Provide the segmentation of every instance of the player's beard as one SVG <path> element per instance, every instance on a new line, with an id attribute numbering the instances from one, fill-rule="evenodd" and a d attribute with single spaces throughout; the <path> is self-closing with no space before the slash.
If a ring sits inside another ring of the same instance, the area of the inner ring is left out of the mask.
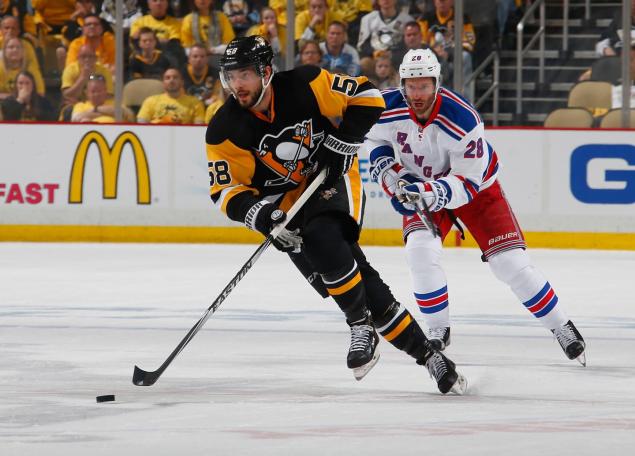
<path id="1" fill-rule="evenodd" d="M 436 97 L 431 97 L 430 99 L 413 102 L 413 100 L 409 97 L 407 97 L 407 102 L 415 114 L 416 118 L 423 118 L 424 116 L 430 109 L 433 105 Z"/>
<path id="2" fill-rule="evenodd" d="M 244 100 L 236 96 L 236 98 L 239 103 L 241 107 L 247 109 L 255 107 L 257 101 L 259 100 L 263 90 L 263 89 L 262 85 L 260 88 Z"/>

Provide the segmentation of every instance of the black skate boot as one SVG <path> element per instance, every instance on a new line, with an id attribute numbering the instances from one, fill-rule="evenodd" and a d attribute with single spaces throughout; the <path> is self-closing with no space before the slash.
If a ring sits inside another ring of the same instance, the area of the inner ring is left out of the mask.
<path id="1" fill-rule="evenodd" d="M 455 363 L 453 362 L 437 350 L 428 350 L 425 356 L 421 359 L 417 361 L 418 364 L 425 365 L 430 375 L 437 383 L 438 388 L 441 393 L 445 394 L 451 391 L 457 395 L 461 395 L 465 393 L 467 389 L 467 381 L 463 375 L 456 371 Z"/>
<path id="2" fill-rule="evenodd" d="M 427 335 L 429 342 L 430 347 L 434 349 L 439 351 L 443 351 L 447 346 L 449 346 L 451 341 L 450 336 L 450 327 L 441 327 L 437 328 L 433 328 L 429 329 Z"/>
<path id="3" fill-rule="evenodd" d="M 379 352 L 377 349 L 379 338 L 369 316 L 361 321 L 349 323 L 351 331 L 351 343 L 347 357 L 347 366 L 352 369 L 355 379 L 359 381 L 370 371 L 377 362 L 379 358 Z"/>
<path id="4" fill-rule="evenodd" d="M 571 320 L 570 320 L 561 327 L 551 330 L 568 358 L 571 360 L 577 359 L 583 366 L 586 366 L 586 362 L 585 349 L 586 345 L 581 335 Z"/>

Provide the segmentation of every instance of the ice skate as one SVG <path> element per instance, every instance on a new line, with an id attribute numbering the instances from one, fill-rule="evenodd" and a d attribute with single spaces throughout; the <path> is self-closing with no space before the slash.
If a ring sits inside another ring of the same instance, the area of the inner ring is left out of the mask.
<path id="1" fill-rule="evenodd" d="M 372 369 L 379 359 L 379 353 L 377 346 L 379 339 L 374 327 L 370 323 L 369 318 L 358 322 L 350 324 L 351 332 L 351 343 L 347 358 L 347 366 L 352 369 L 355 379 L 359 381 Z"/>
<path id="2" fill-rule="evenodd" d="M 570 319 L 567 323 L 560 327 L 552 330 L 552 332 L 567 356 L 571 360 L 576 359 L 584 366 L 586 366 L 586 362 L 585 349 L 586 345 L 581 335 Z"/>
<path id="3" fill-rule="evenodd" d="M 447 346 L 449 346 L 451 341 L 450 336 L 450 327 L 440 327 L 436 328 L 432 328 L 428 330 L 427 335 L 429 342 L 430 347 L 434 349 L 439 351 L 443 351 Z"/>
<path id="4" fill-rule="evenodd" d="M 437 383 L 440 392 L 443 394 L 450 392 L 460 395 L 464 394 L 467 389 L 467 379 L 455 369 L 455 363 L 436 350 L 431 350 L 422 360 L 416 361 L 420 364 L 424 364 L 430 375 Z"/>

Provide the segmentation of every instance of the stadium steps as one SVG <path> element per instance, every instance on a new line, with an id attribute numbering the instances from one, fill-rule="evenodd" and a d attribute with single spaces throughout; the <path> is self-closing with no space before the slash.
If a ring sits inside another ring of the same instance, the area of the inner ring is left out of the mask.
<path id="1" fill-rule="evenodd" d="M 499 125 L 515 125 L 540 126 L 551 110 L 566 106 L 569 90 L 577 81 L 580 75 L 589 68 L 596 59 L 595 45 L 615 14 L 622 7 L 620 2 L 595 0 L 591 2 L 591 19 L 587 21 L 584 17 L 584 2 L 571 3 L 569 13 L 569 52 L 563 52 L 563 13 L 561 1 L 547 1 L 545 44 L 545 84 L 537 84 L 539 73 L 539 60 L 538 41 L 525 55 L 523 62 L 522 106 L 523 114 L 516 117 L 516 33 L 506 34 L 502 42 L 500 76 L 499 113 Z M 478 78 L 476 85 L 477 98 L 492 85 L 491 75 Z M 485 122 L 489 124 L 493 121 L 491 98 L 480 107 Z M 535 22 L 526 25 L 524 39 L 526 45 L 538 28 L 538 14 Z"/>

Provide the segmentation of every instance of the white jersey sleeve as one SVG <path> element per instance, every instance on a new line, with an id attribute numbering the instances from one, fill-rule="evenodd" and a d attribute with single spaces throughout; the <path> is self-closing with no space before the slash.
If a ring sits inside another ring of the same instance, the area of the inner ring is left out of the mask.
<path id="1" fill-rule="evenodd" d="M 484 137 L 484 124 L 479 123 L 448 151 L 450 164 L 450 174 L 437 180 L 445 184 L 450 190 L 447 208 L 452 209 L 462 206 L 470 202 L 477 194 L 483 182 L 484 172 L 487 165 L 487 143 Z"/>
<path id="2" fill-rule="evenodd" d="M 446 89 L 441 89 L 442 104 L 433 123 L 440 129 L 436 144 L 438 155 L 447 155 L 448 160 L 446 176 L 437 179 L 448 191 L 447 209 L 455 209 L 471 202 L 481 189 L 489 187 L 496 179 L 498 168 L 498 161 L 495 153 L 490 144 L 486 141 L 484 124 L 476 110 L 465 100 L 457 94 Z"/>

